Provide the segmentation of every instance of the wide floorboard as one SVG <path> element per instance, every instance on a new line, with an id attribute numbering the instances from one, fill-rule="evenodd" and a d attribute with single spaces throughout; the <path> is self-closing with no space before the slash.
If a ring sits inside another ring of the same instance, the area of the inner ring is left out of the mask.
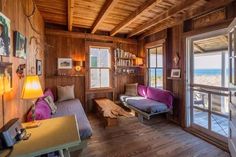
<path id="1" fill-rule="evenodd" d="M 91 123 L 93 130 L 93 136 L 88 141 L 87 149 L 86 147 L 81 153 L 77 152 L 71 153 L 72 157 L 137 157 L 231 157 L 228 153 L 208 143 L 203 140 L 196 137 L 191 134 L 186 132 L 180 127 L 168 121 L 163 117 L 156 117 L 149 121 L 144 121 L 144 123 L 139 122 L 136 117 L 128 118 L 119 118 L 120 125 L 116 127 L 108 128 L 104 128 L 101 123 L 100 119 L 93 115 L 89 115 L 89 119 Z"/>

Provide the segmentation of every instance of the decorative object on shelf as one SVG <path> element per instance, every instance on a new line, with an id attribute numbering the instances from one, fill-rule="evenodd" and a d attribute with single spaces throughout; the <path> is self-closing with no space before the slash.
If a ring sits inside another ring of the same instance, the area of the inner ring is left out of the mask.
<path id="1" fill-rule="evenodd" d="M 171 78 L 180 78 L 181 74 L 181 70 L 179 69 L 171 69 Z"/>
<path id="2" fill-rule="evenodd" d="M 136 58 L 135 62 L 136 60 L 136 65 L 141 66 L 143 66 L 144 62 L 143 64 L 143 59 L 139 57 L 136 57 Z"/>
<path id="3" fill-rule="evenodd" d="M 70 58 L 58 58 L 58 69 L 72 69 L 72 59 Z"/>
<path id="4" fill-rule="evenodd" d="M 10 21 L 4 14 L 0 12 L 0 56 L 9 56 L 10 52 L 9 49 L 10 51 Z"/>
<path id="5" fill-rule="evenodd" d="M 0 85 L 1 83 L 0 87 L 0 91 L 10 91 L 12 88 L 12 63 L 10 63 L 0 62 Z"/>
<path id="6" fill-rule="evenodd" d="M 40 60 L 36 60 L 36 75 L 42 75 L 42 61 Z"/>
<path id="7" fill-rule="evenodd" d="M 26 51 L 27 41 L 26 37 L 19 32 L 15 31 L 14 34 L 14 56 L 19 58 L 26 59 L 27 56 Z"/>
<path id="8" fill-rule="evenodd" d="M 31 129 L 32 127 L 36 127 L 40 126 L 40 122 L 36 121 L 35 118 L 35 100 L 44 95 L 43 94 L 43 93 L 39 79 L 40 78 L 36 75 L 28 75 L 30 76 L 26 76 L 23 87 L 22 91 L 21 98 L 27 100 L 32 100 L 33 105 L 32 112 L 32 117 L 33 121 L 30 125 Z"/>
<path id="9" fill-rule="evenodd" d="M 75 64 L 75 70 L 78 72 L 80 72 L 83 66 L 83 61 L 76 61 Z"/>
<path id="10" fill-rule="evenodd" d="M 173 59 L 174 66 L 177 67 L 178 67 L 179 61 L 180 60 L 179 53 L 176 53 Z"/>
<path id="11" fill-rule="evenodd" d="M 26 68 L 26 64 L 20 64 L 17 69 L 16 71 L 17 75 L 20 79 L 24 77 L 24 69 Z"/>

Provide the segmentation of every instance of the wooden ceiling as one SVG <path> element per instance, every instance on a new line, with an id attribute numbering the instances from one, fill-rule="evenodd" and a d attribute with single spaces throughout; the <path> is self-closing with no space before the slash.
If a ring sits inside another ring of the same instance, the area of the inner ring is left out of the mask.
<path id="1" fill-rule="evenodd" d="M 194 40 L 193 46 L 194 44 L 194 53 L 202 53 L 200 54 L 206 53 L 226 51 L 228 50 L 228 36 L 226 35 L 221 35 L 217 36 L 209 38 L 199 40 L 195 41 Z"/>
<path id="2" fill-rule="evenodd" d="M 110 35 L 113 36 L 117 34 L 126 34 L 130 37 L 137 35 L 143 34 L 143 36 L 148 35 L 154 31 L 159 31 L 166 28 L 170 27 L 181 22 L 187 18 L 194 17 L 197 13 L 208 10 L 221 7 L 229 3 L 234 0 L 212 0 L 211 0 L 35 0 L 35 2 L 45 21 L 45 22 L 54 24 L 67 25 L 70 32 L 73 27 L 85 28 L 90 30 L 91 33 L 96 33 L 96 31 L 103 31 L 110 32 Z"/>

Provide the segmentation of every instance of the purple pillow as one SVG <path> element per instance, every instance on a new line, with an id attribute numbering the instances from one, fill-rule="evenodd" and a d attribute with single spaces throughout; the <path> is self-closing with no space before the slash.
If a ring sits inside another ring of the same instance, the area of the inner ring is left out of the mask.
<path id="1" fill-rule="evenodd" d="M 174 98 L 171 92 L 166 90 L 159 89 L 151 87 L 148 87 L 147 90 L 147 97 L 150 99 L 155 100 L 162 103 L 166 104 L 169 107 L 167 108 L 172 108 L 173 102 L 173 98 Z"/>
<path id="2" fill-rule="evenodd" d="M 138 85 L 137 89 L 138 91 L 138 95 L 142 96 L 146 98 L 147 98 L 147 86 L 142 85 Z"/>
<path id="3" fill-rule="evenodd" d="M 47 89 L 44 91 L 44 95 L 38 99 L 40 100 L 44 100 L 47 96 L 51 96 L 54 102 L 55 100 L 55 98 L 51 90 L 52 89 L 47 88 L 49 89 Z"/>
<path id="4" fill-rule="evenodd" d="M 35 115 L 35 119 L 38 120 L 48 119 L 51 118 L 51 110 L 46 101 L 39 99 L 36 103 Z M 33 120 L 32 117 L 32 109 L 31 109 L 27 116 L 27 120 L 28 122 Z"/>

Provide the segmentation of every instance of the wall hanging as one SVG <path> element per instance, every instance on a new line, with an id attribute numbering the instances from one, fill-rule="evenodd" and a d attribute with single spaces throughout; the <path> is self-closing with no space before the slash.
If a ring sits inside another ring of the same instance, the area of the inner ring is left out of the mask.
<path id="1" fill-rule="evenodd" d="M 36 74 L 38 75 L 42 75 L 42 61 L 40 60 L 36 60 Z"/>
<path id="2" fill-rule="evenodd" d="M 27 40 L 25 36 L 20 33 L 16 31 L 14 33 L 14 56 L 19 58 L 26 59 L 27 55 L 26 52 Z"/>
<path id="3" fill-rule="evenodd" d="M 70 58 L 58 58 L 58 69 L 72 69 L 73 64 L 72 63 L 72 59 Z"/>
<path id="4" fill-rule="evenodd" d="M 24 73 L 24 69 L 26 68 L 26 64 L 20 64 L 17 69 L 16 71 L 17 75 L 20 79 L 24 77 L 25 76 Z"/>
<path id="5" fill-rule="evenodd" d="M 4 14 L 0 12 L 0 56 L 9 56 L 10 52 L 9 50 L 10 48 L 10 21 Z"/>

